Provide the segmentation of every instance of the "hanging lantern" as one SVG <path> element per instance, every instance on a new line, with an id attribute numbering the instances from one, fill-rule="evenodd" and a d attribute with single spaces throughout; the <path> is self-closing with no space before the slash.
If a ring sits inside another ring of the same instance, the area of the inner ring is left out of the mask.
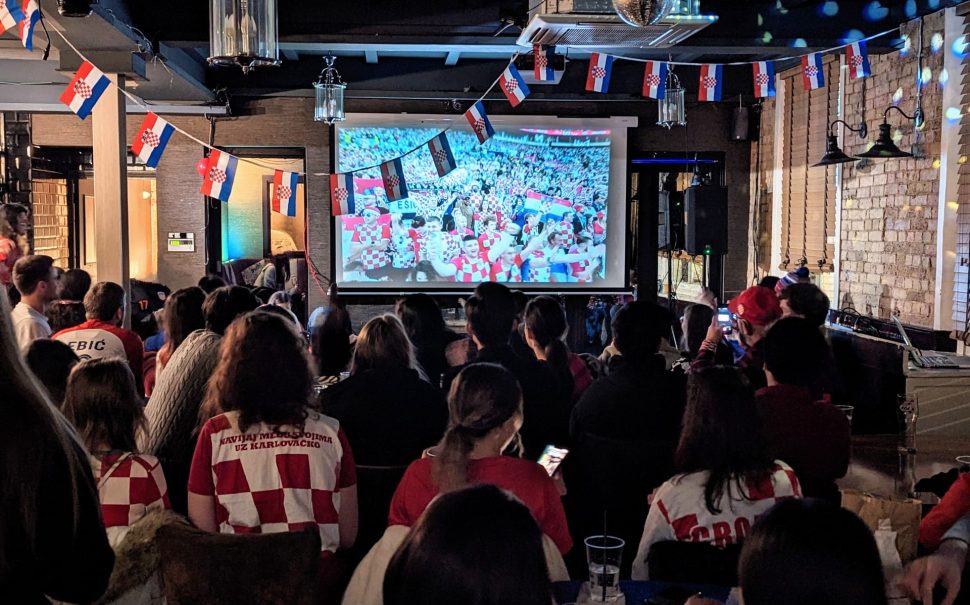
<path id="1" fill-rule="evenodd" d="M 346 87 L 334 65 L 335 59 L 330 53 L 325 58 L 326 65 L 313 85 L 316 90 L 316 97 L 314 117 L 314 121 L 321 121 L 331 125 L 338 121 L 343 121 L 345 117 L 344 104 L 344 92 Z"/>
<path id="2" fill-rule="evenodd" d="M 211 65 L 239 65 L 245 74 L 255 67 L 280 65 L 277 26 L 277 0 L 210 0 L 210 55 L 207 62 Z"/>
<path id="3" fill-rule="evenodd" d="M 668 71 L 664 98 L 658 101 L 658 119 L 657 124 L 669 129 L 675 126 L 686 126 L 685 101 L 685 91 L 681 86 L 679 79 L 674 72 L 673 65 L 668 65 Z"/>

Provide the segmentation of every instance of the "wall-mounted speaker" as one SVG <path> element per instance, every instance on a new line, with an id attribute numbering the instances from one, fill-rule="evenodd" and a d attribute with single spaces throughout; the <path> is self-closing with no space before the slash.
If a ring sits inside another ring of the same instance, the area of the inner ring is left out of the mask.
<path id="1" fill-rule="evenodd" d="M 684 202 L 684 216 L 685 250 L 692 255 L 708 253 L 716 256 L 728 252 L 727 242 L 728 238 L 727 225 L 728 214 L 727 205 L 727 188 L 711 186 L 701 186 L 686 188 Z"/>

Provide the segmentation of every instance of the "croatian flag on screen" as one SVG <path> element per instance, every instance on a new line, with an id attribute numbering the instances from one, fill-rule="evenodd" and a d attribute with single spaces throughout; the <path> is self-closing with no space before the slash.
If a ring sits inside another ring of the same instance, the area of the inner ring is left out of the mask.
<path id="1" fill-rule="evenodd" d="M 518 106 L 530 93 L 529 89 L 519 72 L 514 65 L 509 64 L 499 79 L 499 84 L 503 92 L 513 107 Z"/>
<path id="2" fill-rule="evenodd" d="M 572 211 L 572 204 L 567 200 L 562 198 L 554 197 L 550 199 L 545 215 L 542 218 L 543 222 L 553 217 L 556 221 L 561 221 L 566 211 Z"/>
<path id="3" fill-rule="evenodd" d="M 555 46 L 546 46 L 535 44 L 533 45 L 534 65 L 534 76 L 537 81 L 553 81 L 555 77 L 553 63 L 555 55 Z"/>
<path id="4" fill-rule="evenodd" d="M 699 101 L 720 101 L 722 97 L 723 83 L 723 66 L 718 64 L 705 64 L 701 66 L 700 72 L 698 98 Z"/>
<path id="5" fill-rule="evenodd" d="M 40 11 L 38 5 L 35 0 L 24 0 L 23 7 L 24 18 L 19 24 L 19 36 L 24 47 L 29 51 L 33 51 L 33 34 L 34 28 L 40 17 Z"/>
<path id="6" fill-rule="evenodd" d="M 299 173 L 276 170 L 274 174 L 272 205 L 272 211 L 294 218 L 297 214 L 296 209 L 296 199 L 297 185 L 299 177 Z"/>
<path id="7" fill-rule="evenodd" d="M 448 140 L 445 132 L 442 133 L 431 139 L 428 144 L 431 155 L 439 177 L 444 177 L 456 168 L 456 163 Z"/>
<path id="8" fill-rule="evenodd" d="M 533 212 L 537 214 L 542 213 L 542 204 L 543 200 L 546 196 L 537 192 L 532 191 L 528 191 L 524 205 L 525 212 Z"/>
<path id="9" fill-rule="evenodd" d="M 482 101 L 478 101 L 467 110 L 464 115 L 478 139 L 481 145 L 494 135 L 494 129 L 491 124 L 485 111 Z"/>
<path id="10" fill-rule="evenodd" d="M 389 201 L 397 201 L 408 197 L 408 191 L 406 181 L 405 181 L 401 157 L 381 164 L 380 169 L 386 196 Z"/>
<path id="11" fill-rule="evenodd" d="M 224 202 L 228 202 L 235 177 L 238 159 L 230 154 L 216 150 L 212 150 L 208 158 L 205 176 L 201 190 L 201 194 L 218 199 Z"/>
<path id="12" fill-rule="evenodd" d="M 871 73 L 870 63 L 868 56 L 866 43 L 863 39 L 849 45 L 846 50 L 847 54 L 846 58 L 850 76 L 854 80 L 868 77 Z"/>
<path id="13" fill-rule="evenodd" d="M 20 22 L 24 20 L 25 17 L 20 6 L 16 0 L 0 0 L 0 34 L 8 30 L 11 30 L 19 26 Z"/>
<path id="14" fill-rule="evenodd" d="M 165 120 L 149 111 L 131 146 L 131 151 L 144 162 L 146 166 L 153 168 L 157 166 L 168 142 L 174 131 L 174 127 Z"/>
<path id="15" fill-rule="evenodd" d="M 101 95 L 107 88 L 109 84 L 108 78 L 88 61 L 84 61 L 69 84 L 60 97 L 60 100 L 82 119 L 86 118 L 91 112 Z"/>
<path id="16" fill-rule="evenodd" d="M 825 86 L 821 53 L 813 53 L 801 58 L 804 90 L 809 91 L 817 89 Z"/>
<path id="17" fill-rule="evenodd" d="M 665 98 L 665 90 L 668 68 L 667 63 L 656 61 L 646 61 L 642 91 L 642 96 L 659 100 Z"/>
<path id="18" fill-rule="evenodd" d="M 604 93 L 608 91 L 612 67 L 613 57 L 609 55 L 595 52 L 593 52 L 590 57 L 586 86 L 586 91 Z"/>
<path id="19" fill-rule="evenodd" d="M 754 96 L 758 98 L 772 97 L 775 96 L 775 74 L 773 62 L 763 61 L 753 63 Z"/>
<path id="20" fill-rule="evenodd" d="M 330 179 L 332 216 L 351 215 L 356 214 L 355 200 L 354 181 L 352 172 L 342 174 L 331 174 Z"/>

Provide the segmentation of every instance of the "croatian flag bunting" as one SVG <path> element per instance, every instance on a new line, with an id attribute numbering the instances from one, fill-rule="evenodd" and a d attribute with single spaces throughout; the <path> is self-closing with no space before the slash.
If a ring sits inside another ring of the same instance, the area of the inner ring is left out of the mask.
<path id="1" fill-rule="evenodd" d="M 821 53 L 812 53 L 801 58 L 804 90 L 809 91 L 824 87 L 825 85 L 823 69 L 822 57 Z"/>
<path id="2" fill-rule="evenodd" d="M 213 149 L 208 157 L 201 193 L 210 197 L 216 198 L 224 202 L 228 202 L 234 181 L 238 159 L 230 154 Z"/>
<path id="3" fill-rule="evenodd" d="M 408 190 L 404 175 L 402 161 L 401 157 L 381 164 L 380 169 L 386 196 L 389 201 L 396 201 L 408 197 Z"/>
<path id="4" fill-rule="evenodd" d="M 131 145 L 131 151 L 144 162 L 146 166 L 153 168 L 157 166 L 168 142 L 175 130 L 171 124 L 150 111 L 142 124 L 140 129 Z"/>
<path id="5" fill-rule="evenodd" d="M 555 46 L 547 46 L 536 44 L 533 45 L 534 71 L 534 76 L 537 81 L 553 81 L 555 77 L 553 63 L 555 55 Z"/>
<path id="6" fill-rule="evenodd" d="M 33 34 L 34 28 L 40 17 L 40 11 L 36 0 L 24 0 L 23 5 L 23 19 L 19 24 L 19 36 L 24 47 L 29 51 L 33 51 Z"/>
<path id="7" fill-rule="evenodd" d="M 775 96 L 775 72 L 773 62 L 765 61 L 759 61 L 752 64 L 753 70 L 754 96 L 758 98 L 772 97 Z"/>
<path id="8" fill-rule="evenodd" d="M 861 40 L 854 42 L 847 46 L 846 53 L 846 58 L 851 79 L 855 80 L 867 77 L 871 75 L 871 69 L 867 51 L 866 41 Z"/>
<path id="9" fill-rule="evenodd" d="M 353 173 L 345 173 L 343 174 L 331 174 L 330 179 L 332 216 L 349 215 L 354 215 L 356 212 L 354 182 Z"/>
<path id="10" fill-rule="evenodd" d="M 296 206 L 296 196 L 299 174 L 295 172 L 289 172 L 275 169 L 274 173 L 272 207 L 273 211 L 289 217 L 294 217 L 297 215 Z"/>
<path id="11" fill-rule="evenodd" d="M 0 0 L 0 34 L 6 31 L 16 28 L 25 17 L 20 6 L 16 0 Z"/>
<path id="12" fill-rule="evenodd" d="M 499 84 L 503 92 L 513 107 L 518 106 L 530 93 L 530 91 L 521 75 L 514 65 L 509 64 L 499 79 Z"/>
<path id="13" fill-rule="evenodd" d="M 668 67 L 666 63 L 657 61 L 646 61 L 642 91 L 642 96 L 655 99 L 663 99 L 665 96 L 665 89 L 668 71 Z"/>
<path id="14" fill-rule="evenodd" d="M 100 97 L 109 85 L 109 80 L 103 73 L 88 61 L 84 61 L 78 69 L 71 81 L 60 97 L 60 101 L 66 105 L 82 119 L 86 118 L 90 113 Z"/>
<path id="15" fill-rule="evenodd" d="M 609 55 L 596 52 L 592 52 L 590 57 L 586 85 L 586 91 L 604 93 L 608 91 L 612 67 L 613 57 Z"/>
<path id="16" fill-rule="evenodd" d="M 702 64 L 700 71 L 698 101 L 720 101 L 722 97 L 723 85 L 723 66 L 718 64 Z"/>
<path id="17" fill-rule="evenodd" d="M 477 136 L 480 144 L 484 143 L 494 135 L 494 129 L 489 120 L 483 105 L 482 101 L 478 101 L 463 114 Z"/>
<path id="18" fill-rule="evenodd" d="M 431 155 L 439 177 L 443 177 L 456 168 L 456 164 L 446 133 L 442 133 L 430 140 L 428 144 Z"/>

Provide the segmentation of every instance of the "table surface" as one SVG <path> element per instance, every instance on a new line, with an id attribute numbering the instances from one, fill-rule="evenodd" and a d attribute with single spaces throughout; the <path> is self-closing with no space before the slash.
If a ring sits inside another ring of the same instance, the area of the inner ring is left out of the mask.
<path id="1" fill-rule="evenodd" d="M 642 581 L 628 581 L 620 580 L 620 590 L 624 594 L 626 605 L 643 605 L 644 600 L 658 594 L 671 587 L 682 589 L 692 594 L 699 593 L 706 597 L 719 600 L 723 602 L 727 600 L 730 588 L 704 585 L 682 584 L 676 584 L 664 582 Z M 567 582 L 556 582 L 552 584 L 554 596 L 557 604 L 562 605 L 575 602 L 581 589 L 583 582 L 579 581 L 571 581 Z"/>

